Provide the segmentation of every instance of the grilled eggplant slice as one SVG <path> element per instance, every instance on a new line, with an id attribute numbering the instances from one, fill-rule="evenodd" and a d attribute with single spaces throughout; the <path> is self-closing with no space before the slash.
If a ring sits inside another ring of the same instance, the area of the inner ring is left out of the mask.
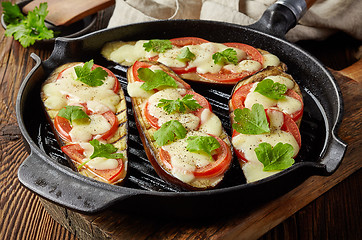
<path id="1" fill-rule="evenodd" d="M 264 70 L 239 82 L 234 88 L 229 102 L 230 118 L 234 130 L 232 138 L 232 143 L 234 147 L 234 151 L 238 158 L 241 167 L 248 182 L 256 181 L 272 175 L 291 166 L 294 162 L 293 158 L 296 157 L 301 146 L 301 139 L 299 128 L 303 112 L 303 102 L 301 92 L 299 86 L 290 75 L 275 67 L 269 67 Z M 274 89 L 273 92 L 278 92 L 278 89 L 288 89 L 285 93 L 283 99 L 276 100 L 265 96 L 265 91 L 270 91 L 270 87 Z M 248 121 L 253 122 L 253 126 L 247 125 Z M 285 86 L 273 85 L 276 82 Z M 250 112 L 246 111 L 246 108 L 250 109 Z"/>
<path id="2" fill-rule="evenodd" d="M 223 179 L 226 172 L 230 166 L 232 158 L 231 143 L 219 119 L 211 110 L 211 106 L 206 99 L 192 90 L 190 86 L 181 79 L 169 68 L 159 63 L 151 62 L 142 62 L 136 61 L 134 65 L 128 69 L 127 75 L 128 79 L 127 91 L 131 97 L 135 119 L 146 153 L 150 162 L 159 176 L 167 182 L 186 190 L 201 190 L 215 188 Z M 154 85 L 159 80 L 162 75 L 161 85 Z"/>
<path id="3" fill-rule="evenodd" d="M 64 154 L 65 153 L 72 168 L 85 176 L 104 182 L 112 184 L 120 184 L 125 178 L 127 174 L 128 163 L 127 148 L 127 135 L 128 129 L 127 118 L 126 103 L 123 91 L 117 79 L 112 72 L 107 69 L 97 65 L 93 64 L 93 60 L 86 63 L 75 62 L 66 64 L 59 67 L 51 74 L 43 84 L 41 90 L 41 97 L 46 114 Z"/>
<path id="4" fill-rule="evenodd" d="M 234 85 L 240 80 L 262 70 L 268 66 L 276 66 L 282 70 L 286 70 L 286 65 L 280 61 L 278 57 L 264 50 L 254 48 L 252 46 L 240 43 L 214 43 L 200 38 L 192 37 L 185 37 L 168 40 L 142 40 L 130 42 L 112 42 L 105 44 L 102 50 L 102 55 L 107 59 L 129 67 L 136 61 L 144 60 L 157 61 L 169 67 L 182 78 L 188 80 L 216 84 Z"/>

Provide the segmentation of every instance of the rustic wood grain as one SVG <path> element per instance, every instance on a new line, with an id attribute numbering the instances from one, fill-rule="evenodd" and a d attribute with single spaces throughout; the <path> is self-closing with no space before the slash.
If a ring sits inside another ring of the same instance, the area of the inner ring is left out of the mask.
<path id="1" fill-rule="evenodd" d="M 344 77 L 340 73 L 333 71 L 340 84 L 345 101 L 345 118 L 340 128 L 339 135 L 343 140 L 350 144 L 345 158 L 339 169 L 330 177 L 312 177 L 305 182 L 308 192 L 301 186 L 269 203 L 269 207 L 263 206 L 245 213 L 240 213 L 233 216 L 198 223 L 192 222 L 160 220 L 156 216 L 142 217 L 128 215 L 107 210 L 105 213 L 91 216 L 80 214 L 55 205 L 38 197 L 22 186 L 17 179 L 16 172 L 19 166 L 28 156 L 17 125 L 15 113 L 15 103 L 17 92 L 21 83 L 34 64 L 29 55 L 33 52 L 40 56 L 43 60 L 49 56 L 51 47 L 43 48 L 38 46 L 25 49 L 11 39 L 4 36 L 4 30 L 0 27 L 0 194 L 0 239 L 49 239 L 60 240 L 91 239 L 97 237 L 101 239 L 174 239 L 255 239 L 260 237 L 265 240 L 270 239 L 362 239 L 360 224 L 362 218 L 361 201 L 361 171 L 351 174 L 361 168 L 361 83 Z M 348 73 L 342 72 L 358 78 L 362 75 L 349 69 Z M 104 26 L 104 21 L 98 20 L 98 26 Z M 293 200 L 293 204 L 279 205 Z M 299 198 L 302 191 L 304 198 Z"/>

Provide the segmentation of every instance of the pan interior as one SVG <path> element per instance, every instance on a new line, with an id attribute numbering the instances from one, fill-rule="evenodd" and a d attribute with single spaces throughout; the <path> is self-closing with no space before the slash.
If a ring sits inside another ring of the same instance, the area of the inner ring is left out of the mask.
<path id="1" fill-rule="evenodd" d="M 307 55 L 299 51 L 295 51 L 294 47 L 272 37 L 266 36 L 244 28 L 233 25 L 209 22 L 171 21 L 169 22 L 158 22 L 125 27 L 97 33 L 85 38 L 74 42 L 70 41 L 64 44 L 66 49 L 62 49 L 66 57 L 58 56 L 52 60 L 52 56 L 48 61 L 49 66 L 58 66 L 66 62 L 77 61 L 87 61 L 93 58 L 96 63 L 110 69 L 118 78 L 127 96 L 126 85 L 126 68 L 106 60 L 100 55 L 100 49 L 107 41 L 122 40 L 126 41 L 143 39 L 162 38 L 166 39 L 185 36 L 194 36 L 217 42 L 241 42 L 267 50 L 280 57 L 281 61 L 285 62 L 289 68 L 288 73 L 292 75 L 300 85 L 305 103 L 304 113 L 301 125 L 302 145 L 300 152 L 295 162 L 319 162 L 327 142 L 331 124 L 335 111 L 328 95 L 322 96 L 330 89 L 331 81 Z M 123 186 L 129 188 L 163 192 L 177 192 L 182 191 L 159 178 L 153 169 L 147 158 L 135 124 L 131 106 L 130 99 L 126 97 L 128 108 L 129 130 L 129 176 Z M 51 160 L 59 164 L 67 165 L 67 160 L 58 145 L 42 110 L 39 93 L 41 88 L 38 84 L 29 96 L 26 102 L 24 117 L 25 126 L 34 142 L 49 156 Z M 232 87 L 219 86 L 196 83 L 190 83 L 192 88 L 209 100 L 213 110 L 220 118 L 226 131 L 230 134 L 231 128 L 229 120 L 228 103 Z M 231 169 L 226 174 L 224 182 L 218 188 L 226 188 L 245 184 L 245 179 L 236 158 L 234 158 Z M 47 67 L 46 72 L 55 69 Z M 59 49 L 55 49 L 55 53 L 59 54 Z M 38 80 L 42 82 L 46 78 Z"/>

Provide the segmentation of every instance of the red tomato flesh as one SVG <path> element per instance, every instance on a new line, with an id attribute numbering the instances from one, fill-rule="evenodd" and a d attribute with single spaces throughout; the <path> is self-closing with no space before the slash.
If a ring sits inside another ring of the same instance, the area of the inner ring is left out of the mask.
<path id="1" fill-rule="evenodd" d="M 69 134 L 72 129 L 72 127 L 69 120 L 64 118 L 57 115 L 54 120 L 54 124 L 55 128 L 61 137 L 65 140 L 69 142 L 73 141 L 72 140 L 70 134 Z M 110 123 L 111 127 L 109 130 L 101 135 L 100 138 L 106 140 L 110 138 L 114 135 L 118 128 L 119 123 L 117 118 L 115 114 L 111 111 L 106 112 L 101 115 Z"/>
<path id="2" fill-rule="evenodd" d="M 82 167 L 87 167 L 90 171 L 112 183 L 120 179 L 123 168 L 123 163 L 122 159 L 117 159 L 118 163 L 118 164 L 117 168 L 113 169 L 107 169 L 103 170 L 93 169 L 86 166 L 88 165 L 86 165 Z M 84 158 L 86 158 L 84 154 L 84 149 L 78 144 L 71 144 L 64 146 L 61 148 L 64 153 L 70 158 L 74 161 L 80 164 L 82 164 Z"/>

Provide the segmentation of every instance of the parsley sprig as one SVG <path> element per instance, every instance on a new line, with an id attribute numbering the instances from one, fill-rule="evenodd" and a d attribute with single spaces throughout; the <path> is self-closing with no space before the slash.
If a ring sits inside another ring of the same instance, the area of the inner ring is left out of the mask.
<path id="1" fill-rule="evenodd" d="M 75 106 L 67 105 L 58 112 L 58 116 L 61 117 L 65 118 L 69 120 L 71 124 L 75 120 L 83 119 L 87 119 L 91 118 L 81 109 L 83 108 L 79 106 Z"/>
<path id="2" fill-rule="evenodd" d="M 263 105 L 257 103 L 253 105 L 251 110 L 247 108 L 239 109 L 235 109 L 234 113 L 236 122 L 231 126 L 238 132 L 244 134 L 261 134 L 270 132 L 270 130 L 266 115 L 264 109 Z"/>
<path id="3" fill-rule="evenodd" d="M 259 93 L 269 98 L 277 100 L 286 98 L 285 97 L 284 93 L 285 94 L 287 90 L 288 90 L 286 85 L 281 83 L 275 82 L 271 79 L 265 79 L 258 83 L 258 84 L 254 91 Z"/>
<path id="4" fill-rule="evenodd" d="M 44 22 L 46 17 L 48 13 L 47 8 L 47 3 L 40 3 L 39 8 L 35 7 L 33 11 L 30 11 L 26 17 L 22 14 L 19 8 L 16 4 L 13 5 L 9 2 L 2 2 L 3 11 L 4 17 L 4 21 L 8 24 L 5 33 L 6 36 L 13 36 L 15 40 L 18 40 L 23 47 L 27 47 L 34 44 L 36 40 L 50 39 L 54 37 L 54 32 L 46 27 Z"/>
<path id="5" fill-rule="evenodd" d="M 188 110 L 192 111 L 196 111 L 198 109 L 203 108 L 194 98 L 193 100 L 193 95 L 189 94 L 187 94 L 181 99 L 179 98 L 175 100 L 161 99 L 157 106 L 163 108 L 163 110 L 169 114 L 176 113 L 174 112 L 184 113 Z"/>
<path id="6" fill-rule="evenodd" d="M 167 50 L 172 48 L 172 45 L 170 40 L 166 40 L 154 39 L 143 44 L 143 46 L 147 52 L 154 51 L 152 52 L 162 53 L 166 51 Z"/>
<path id="7" fill-rule="evenodd" d="M 217 139 L 211 136 L 191 136 L 186 139 L 188 144 L 186 147 L 187 150 L 191 152 L 203 152 L 210 156 L 210 160 L 212 160 L 212 151 L 217 149 L 220 147 L 220 143 L 217 140 Z"/>
<path id="8" fill-rule="evenodd" d="M 212 59 L 213 59 L 215 64 L 221 64 L 221 65 L 229 63 L 233 63 L 235 66 L 238 62 L 237 54 L 236 50 L 235 50 L 231 48 L 227 48 L 221 52 L 217 52 L 212 55 Z"/>
<path id="9" fill-rule="evenodd" d="M 141 85 L 142 89 L 146 91 L 152 90 L 162 86 L 167 86 L 175 88 L 177 87 L 177 84 L 175 80 L 165 72 L 161 70 L 157 70 L 153 71 L 151 69 L 147 68 L 141 68 L 137 69 L 138 77 L 145 82 Z"/>
<path id="10" fill-rule="evenodd" d="M 75 72 L 77 76 L 77 80 L 82 82 L 88 85 L 93 87 L 97 86 L 101 86 L 104 82 L 106 78 L 108 75 L 107 71 L 106 71 L 100 67 L 98 67 L 93 70 L 92 69 L 94 63 L 93 59 L 83 64 L 85 65 L 82 66 L 78 66 L 74 67 Z"/>
<path id="11" fill-rule="evenodd" d="M 185 138 L 187 131 L 185 128 L 179 121 L 175 120 L 171 120 L 167 122 L 163 124 L 162 124 L 161 128 L 157 130 L 154 134 L 154 138 L 156 142 L 159 146 L 163 146 L 169 143 L 173 142 L 177 139 L 181 139 Z"/>
<path id="12" fill-rule="evenodd" d="M 87 161 L 85 161 L 80 165 L 76 168 L 80 169 L 81 168 L 91 160 L 97 157 L 102 157 L 110 159 L 119 159 L 124 157 L 125 156 L 121 153 L 115 151 L 119 150 L 111 144 L 105 144 L 101 143 L 96 139 L 94 139 L 88 142 L 93 146 L 94 150 L 92 154 Z"/>
<path id="13" fill-rule="evenodd" d="M 293 165 L 294 164 L 293 153 L 294 153 L 292 145 L 291 145 L 287 143 L 284 144 L 280 142 L 278 143 L 273 147 L 268 143 L 263 142 L 263 143 L 258 144 L 260 145 L 256 148 L 255 147 L 255 152 L 259 161 L 263 163 L 264 167 L 263 170 L 266 171 L 283 170 Z"/>
<path id="14" fill-rule="evenodd" d="M 183 47 L 185 48 L 182 48 L 180 54 L 177 56 L 177 60 L 184 62 L 187 62 L 195 59 L 195 54 L 190 51 L 188 47 Z"/>

